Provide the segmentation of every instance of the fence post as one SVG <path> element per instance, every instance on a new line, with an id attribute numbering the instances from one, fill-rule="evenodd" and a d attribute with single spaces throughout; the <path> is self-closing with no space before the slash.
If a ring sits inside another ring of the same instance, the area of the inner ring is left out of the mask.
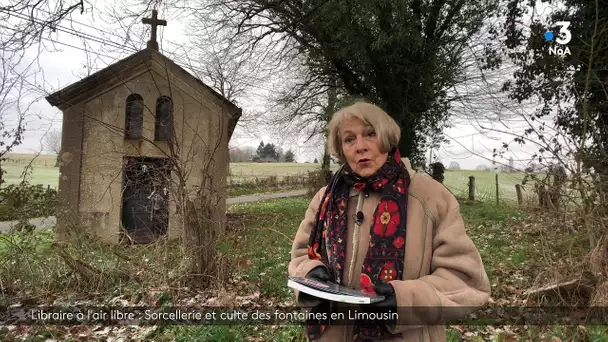
<path id="1" fill-rule="evenodd" d="M 517 184 L 515 185 L 517 197 L 519 207 L 520 206 L 522 206 L 523 202 L 523 200 L 522 189 L 520 184 Z"/>
<path id="2" fill-rule="evenodd" d="M 498 173 L 496 173 L 495 177 L 496 193 L 496 204 L 499 205 L 499 188 Z"/>
<path id="3" fill-rule="evenodd" d="M 474 176 L 470 176 L 469 179 L 469 194 L 468 196 L 469 200 L 475 200 L 475 178 Z"/>

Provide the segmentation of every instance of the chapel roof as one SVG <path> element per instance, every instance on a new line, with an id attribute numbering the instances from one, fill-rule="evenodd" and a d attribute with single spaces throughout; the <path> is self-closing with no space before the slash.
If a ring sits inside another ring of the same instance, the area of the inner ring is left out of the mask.
<path id="1" fill-rule="evenodd" d="M 149 69 L 150 62 L 155 61 L 166 67 L 176 75 L 181 77 L 186 80 L 191 80 L 202 89 L 208 92 L 218 99 L 227 106 L 230 113 L 232 123 L 230 129 L 231 134 L 238 120 L 242 114 L 242 109 L 205 84 L 169 58 L 157 51 L 151 48 L 146 48 L 106 67 L 56 92 L 45 97 L 50 104 L 63 110 L 86 99 L 94 96 L 99 92 L 101 87 L 105 87 L 110 86 L 114 83 L 119 84 L 124 81 L 114 76 L 119 74 L 132 72 L 148 65 L 147 69 Z"/>

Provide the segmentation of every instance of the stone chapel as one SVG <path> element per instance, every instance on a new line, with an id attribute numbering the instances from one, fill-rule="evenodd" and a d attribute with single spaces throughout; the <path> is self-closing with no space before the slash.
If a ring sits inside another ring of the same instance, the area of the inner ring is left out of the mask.
<path id="1" fill-rule="evenodd" d="M 62 111 L 63 119 L 60 161 L 59 202 L 57 213 L 57 238 L 62 241 L 80 234 L 90 234 L 112 243 L 126 240 L 135 243 L 150 243 L 164 236 L 171 238 L 181 236 L 180 219 L 172 194 L 177 186 L 195 192 L 204 177 L 214 177 L 209 190 L 217 195 L 217 222 L 225 222 L 226 178 L 228 171 L 228 144 L 242 110 L 158 51 L 156 32 L 158 25 L 166 26 L 166 21 L 158 19 L 155 9 L 151 18 L 143 19 L 143 23 L 152 25 L 152 34 L 146 48 L 46 97 L 48 102 Z M 179 165 L 180 172 L 175 172 L 175 165 Z"/>

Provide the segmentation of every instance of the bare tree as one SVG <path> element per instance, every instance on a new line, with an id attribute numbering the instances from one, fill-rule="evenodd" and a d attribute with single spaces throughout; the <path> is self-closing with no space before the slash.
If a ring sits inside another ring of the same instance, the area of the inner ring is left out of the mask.
<path id="1" fill-rule="evenodd" d="M 338 77 L 329 67 L 315 73 L 311 72 L 308 65 L 302 63 L 291 68 L 291 77 L 283 85 L 283 89 L 269 98 L 273 105 L 271 123 L 276 129 L 293 131 L 296 135 L 303 134 L 305 143 L 315 138 L 323 141 L 324 146 L 321 167 L 323 179 L 327 179 L 331 176 L 330 165 L 330 156 L 328 146 L 328 125 L 334 113 L 342 106 L 352 100 L 345 90 Z M 293 65 L 302 58 L 296 58 L 292 61 Z"/>
<path id="2" fill-rule="evenodd" d="M 3 1 L 3 3 L 0 7 L 0 21 L 7 23 L 11 23 L 12 25 L 3 26 L 0 30 L 0 36 L 2 36 L 1 46 L 4 51 L 21 51 L 35 44 L 40 43 L 47 33 L 57 31 L 62 20 L 70 16 L 73 12 L 78 11 L 82 14 L 85 10 L 85 4 L 83 0 L 65 1 L 53 1 L 43 0 L 34 2 L 14 0 Z"/>
<path id="3" fill-rule="evenodd" d="M 189 67 L 197 77 L 202 80 L 227 99 L 234 102 L 240 99 L 257 84 L 261 83 L 264 76 L 262 70 L 253 70 L 256 66 L 256 59 L 250 54 L 245 54 L 236 47 L 237 42 L 231 39 L 224 34 L 210 32 L 206 26 L 191 28 L 190 40 L 192 45 L 188 55 L 196 56 L 194 61 L 189 60 Z"/>
<path id="4" fill-rule="evenodd" d="M 24 63 L 25 50 L 37 45 L 38 57 L 41 50 L 46 49 L 53 49 L 56 42 L 50 38 L 51 33 L 67 30 L 59 24 L 74 12 L 78 11 L 82 14 L 85 10 L 85 4 L 83 0 L 66 1 L 50 1 L 46 0 L 32 1 L 6 0 L 0 6 L 0 21 L 6 24 L 0 26 L 0 72 L 1 76 L 0 85 L 0 185 L 3 181 L 2 176 L 4 172 L 1 167 L 1 163 L 6 159 L 6 155 L 22 142 L 26 119 L 31 105 L 39 97 L 34 94 L 41 95 L 39 87 L 29 82 L 28 78 L 32 76 L 30 72 L 32 63 Z M 29 167 L 29 165 L 24 172 L 24 177 Z"/>
<path id="5" fill-rule="evenodd" d="M 230 158 L 230 162 L 249 162 L 256 156 L 256 152 L 253 147 L 245 146 L 244 147 L 230 146 L 229 150 Z"/>
<path id="6" fill-rule="evenodd" d="M 53 130 L 53 131 L 48 132 L 45 136 L 43 140 L 44 149 L 48 152 L 51 152 L 55 154 L 59 155 L 61 151 L 61 131 L 57 130 Z"/>
<path id="7" fill-rule="evenodd" d="M 448 169 L 453 170 L 460 170 L 460 166 L 458 162 L 454 161 L 450 162 Z"/>
<path id="8" fill-rule="evenodd" d="M 27 90 L 25 86 L 25 81 L 21 74 L 17 73 L 14 69 L 16 64 L 21 60 L 20 55 L 7 51 L 0 51 L 0 151 L 0 185 L 4 184 L 3 175 L 6 171 L 1 168 L 6 159 L 6 154 L 10 152 L 22 142 L 23 136 L 25 129 L 25 118 L 30 106 L 25 106 L 22 102 L 23 97 L 27 95 Z"/>
<path id="9" fill-rule="evenodd" d="M 59 165 L 61 149 L 61 131 L 57 130 L 53 130 L 46 133 L 43 140 L 44 149 L 48 152 L 53 152 L 56 156 L 56 160 L 55 167 L 58 167 Z"/>

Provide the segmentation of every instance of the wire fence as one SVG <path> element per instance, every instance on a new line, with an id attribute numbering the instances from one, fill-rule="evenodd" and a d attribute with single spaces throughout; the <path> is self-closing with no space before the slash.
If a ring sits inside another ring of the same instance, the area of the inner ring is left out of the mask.
<path id="1" fill-rule="evenodd" d="M 528 198 L 535 195 L 535 190 L 533 182 L 522 185 L 525 175 L 524 173 L 515 173 L 460 170 L 457 171 L 447 170 L 444 176 L 445 178 L 443 183 L 457 198 L 486 202 L 493 201 L 497 203 L 518 201 L 517 186 L 520 185 L 521 195 L 522 198 Z"/>
<path id="2" fill-rule="evenodd" d="M 34 166 L 38 166 L 55 167 L 57 164 L 57 157 L 54 155 L 41 155 L 34 157 L 34 155 L 26 155 L 22 156 L 11 154 L 9 154 L 3 162 L 3 163 L 7 164 L 11 164 L 26 165 L 30 164 Z"/>
<path id="3" fill-rule="evenodd" d="M 460 171 L 456 173 L 446 173 L 443 184 L 457 197 L 461 200 L 474 200 L 480 202 L 492 202 L 498 204 L 514 204 L 522 207 L 563 208 L 579 206 L 583 203 L 581 191 L 585 192 L 578 183 L 578 180 L 566 178 L 558 185 L 546 180 L 541 183 L 536 183 L 532 178 L 524 182 L 525 173 L 498 173 L 469 171 L 470 176 L 466 177 L 467 171 Z M 593 187 L 592 179 L 586 179 L 588 186 Z M 540 174 L 541 179 L 545 178 Z"/>

